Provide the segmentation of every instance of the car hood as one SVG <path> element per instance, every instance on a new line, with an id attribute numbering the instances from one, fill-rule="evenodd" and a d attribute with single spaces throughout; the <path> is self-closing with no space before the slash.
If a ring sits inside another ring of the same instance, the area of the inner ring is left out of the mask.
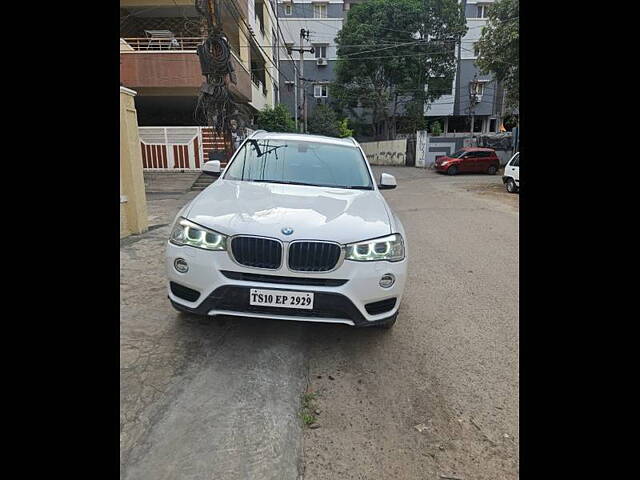
<path id="1" fill-rule="evenodd" d="M 392 234 L 390 217 L 385 200 L 377 190 L 358 190 L 226 180 L 218 179 L 193 200 L 185 216 L 193 222 L 228 235 L 247 234 L 271 237 L 286 241 L 301 239 L 329 240 L 346 243 Z M 293 228 L 293 233 L 287 236 L 280 231 L 286 227 Z"/>

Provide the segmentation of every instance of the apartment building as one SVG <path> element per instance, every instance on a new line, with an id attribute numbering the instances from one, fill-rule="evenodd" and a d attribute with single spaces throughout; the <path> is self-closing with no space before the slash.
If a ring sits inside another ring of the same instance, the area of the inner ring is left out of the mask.
<path id="1" fill-rule="evenodd" d="M 285 46 L 300 48 L 300 29 L 309 30 L 308 40 L 303 40 L 302 47 L 306 49 L 313 47 L 314 53 L 305 52 L 303 58 L 303 69 L 305 81 L 304 85 L 307 104 L 307 115 L 311 115 L 316 105 L 327 103 L 330 99 L 328 85 L 335 77 L 335 65 L 337 58 L 336 36 L 342 27 L 349 3 L 342 0 L 278 0 L 277 13 L 281 31 L 283 47 L 280 51 L 280 67 L 281 103 L 285 104 L 293 116 L 295 112 L 295 76 L 301 54 L 293 50 L 289 55 Z M 300 119 L 303 112 L 299 112 Z"/>
<path id="2" fill-rule="evenodd" d="M 198 95 L 203 80 L 196 48 L 204 39 L 203 22 L 194 5 L 194 0 L 120 0 L 120 75 L 121 85 L 136 91 L 135 101 L 140 126 L 187 126 L 198 124 L 194 115 Z M 248 105 L 255 114 L 266 105 L 272 106 L 278 101 L 279 77 L 277 71 L 277 26 L 275 0 L 217 0 L 221 8 L 222 27 L 228 38 L 232 54 L 232 64 L 235 71 L 236 84 L 230 84 L 230 91 L 236 101 Z"/>
<path id="3" fill-rule="evenodd" d="M 460 2 L 464 9 L 468 30 L 457 48 L 458 65 L 456 74 L 453 80 L 450 93 L 442 96 L 430 104 L 425 106 L 425 114 L 430 120 L 439 119 L 445 132 L 470 132 L 470 115 L 473 114 L 474 132 L 480 133 L 499 132 L 503 116 L 504 90 L 491 74 L 482 75 L 475 64 L 478 54 L 476 43 L 481 36 L 482 28 L 488 21 L 488 8 L 495 0 L 461 0 Z"/>

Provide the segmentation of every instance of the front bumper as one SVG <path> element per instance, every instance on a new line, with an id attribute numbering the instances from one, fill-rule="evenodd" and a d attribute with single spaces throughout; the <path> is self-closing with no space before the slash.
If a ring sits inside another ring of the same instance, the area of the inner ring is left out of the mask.
<path id="1" fill-rule="evenodd" d="M 174 306 L 180 310 L 202 315 L 228 315 L 261 318 L 347 324 L 361 326 L 370 326 L 384 322 L 396 314 L 402 298 L 406 279 L 407 258 L 400 262 L 363 262 L 345 261 L 334 271 L 322 273 L 308 272 L 304 273 L 292 272 L 284 264 L 278 271 L 246 267 L 235 263 L 226 252 L 207 251 L 186 246 L 177 246 L 167 242 L 166 259 L 166 269 L 169 282 L 168 295 Z M 250 306 L 248 301 L 250 288 L 314 292 L 314 310 Z M 193 301 L 186 300 L 180 291 L 180 297 L 172 291 L 171 282 L 179 285 L 196 291 L 200 295 Z M 380 277 L 391 272 L 397 279 L 391 288 L 383 288 L 379 286 Z M 178 273 L 174 267 L 175 258 L 184 258 L 190 267 L 187 273 Z M 268 276 L 288 277 L 292 280 L 274 279 Z M 326 280 L 346 280 L 346 282 L 330 282 Z M 308 281 L 314 284 L 300 284 Z"/>
<path id="2" fill-rule="evenodd" d="M 448 164 L 443 165 L 441 164 L 434 164 L 434 169 L 437 171 L 446 171 L 450 165 Z"/>

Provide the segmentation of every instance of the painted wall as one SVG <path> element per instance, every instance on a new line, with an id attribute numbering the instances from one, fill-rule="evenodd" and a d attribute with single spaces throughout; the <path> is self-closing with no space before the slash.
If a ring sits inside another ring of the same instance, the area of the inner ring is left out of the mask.
<path id="1" fill-rule="evenodd" d="M 310 30 L 309 40 L 304 42 L 305 48 L 310 48 L 312 44 L 328 44 L 326 58 L 331 59 L 337 59 L 337 49 L 335 46 L 335 37 L 342 27 L 343 21 L 342 17 L 337 18 L 309 19 L 290 19 L 279 17 L 280 26 L 284 36 L 282 40 L 283 47 L 280 53 L 280 59 L 289 59 L 284 43 L 291 43 L 297 48 L 300 43 L 300 29 Z M 299 53 L 294 51 L 290 54 L 294 60 L 299 60 Z M 312 54 L 305 52 L 305 58 Z"/>
<path id="2" fill-rule="evenodd" d="M 400 140 L 395 140 L 372 142 L 366 142 L 360 144 L 367 157 L 368 160 L 371 165 L 405 165 L 406 159 L 406 151 L 407 139 L 402 139 Z"/>
<path id="3" fill-rule="evenodd" d="M 303 2 L 296 0 L 295 3 L 279 1 L 278 8 L 278 16 L 285 19 L 290 18 L 313 18 L 314 14 L 314 9 L 311 1 Z M 334 1 L 327 4 L 327 18 L 336 17 L 341 17 L 343 13 L 343 1 Z M 288 4 L 292 6 L 291 15 L 286 15 L 285 5 Z"/>
<path id="4" fill-rule="evenodd" d="M 121 218 L 120 223 L 120 236 L 123 237 L 133 233 L 137 234 L 145 232 L 148 228 L 148 222 L 140 142 L 138 132 L 137 115 L 134 104 L 135 91 L 120 87 L 120 186 L 121 190 L 120 203 Z"/>
<path id="5" fill-rule="evenodd" d="M 456 101 L 454 111 L 454 115 L 469 115 L 468 107 L 470 102 L 468 86 L 472 80 L 477 73 L 477 80 L 486 80 L 484 87 L 484 93 L 480 101 L 474 108 L 474 115 L 490 115 L 494 113 L 494 103 L 497 85 L 490 74 L 486 75 L 482 75 L 474 64 L 474 60 L 460 60 L 459 65 L 458 75 L 460 82 L 460 89 Z"/>
<path id="6" fill-rule="evenodd" d="M 487 4 L 493 3 L 494 0 L 463 0 L 459 2 L 464 6 L 468 31 L 462 39 L 459 51 L 455 54 L 460 59 L 458 69 L 452 87 L 451 95 L 442 96 L 426 108 L 425 115 L 430 116 L 468 115 L 469 99 L 469 82 L 473 80 L 474 74 L 478 75 L 478 80 L 493 80 L 492 75 L 481 75 L 474 63 L 476 58 L 473 45 L 480 39 L 482 28 L 487 24 L 487 19 L 477 19 L 477 7 L 478 3 Z M 475 108 L 474 112 L 476 116 L 489 115 L 495 115 L 499 109 L 499 105 L 494 104 L 497 89 L 496 82 L 485 83 L 485 93 L 482 97 L 481 101 Z"/>
<path id="7" fill-rule="evenodd" d="M 293 8 L 292 15 L 289 16 L 285 14 L 284 6 L 285 2 L 278 0 L 278 13 L 281 29 L 284 36 L 281 44 L 290 43 L 299 48 L 300 40 L 299 34 L 301 29 L 310 30 L 309 40 L 304 42 L 304 48 L 309 48 L 313 45 L 326 45 L 327 66 L 317 66 L 315 54 L 304 52 L 304 77 L 310 80 L 306 85 L 307 112 L 309 117 L 318 103 L 313 96 L 314 88 L 314 82 L 321 83 L 330 82 L 335 79 L 335 66 L 337 58 L 337 49 L 335 45 L 335 37 L 342 27 L 343 21 L 343 0 L 329 0 L 327 11 L 327 18 L 313 19 L 313 8 L 311 0 L 297 0 L 292 4 Z M 293 51 L 290 57 L 284 47 L 280 51 L 280 94 L 281 103 L 285 104 L 293 116 L 295 112 L 295 93 L 292 87 L 288 88 L 285 83 L 287 80 L 294 81 L 296 68 L 292 65 L 292 58 L 297 64 L 300 53 Z M 331 99 L 330 93 L 325 102 L 329 103 Z"/>
<path id="8" fill-rule="evenodd" d="M 316 105 L 316 100 L 313 96 L 314 92 L 314 81 L 321 83 L 327 83 L 332 81 L 335 77 L 335 61 L 328 61 L 326 66 L 318 66 L 314 57 L 314 60 L 304 60 L 304 77 L 312 81 L 306 82 L 307 102 L 307 107 L 308 115 L 311 115 Z M 287 106 L 292 115 L 294 115 L 295 96 L 294 87 L 288 88 L 286 81 L 294 81 L 295 71 L 291 61 L 282 61 L 281 57 L 280 68 L 280 102 Z M 326 103 L 330 102 L 331 96 L 329 91 Z"/>

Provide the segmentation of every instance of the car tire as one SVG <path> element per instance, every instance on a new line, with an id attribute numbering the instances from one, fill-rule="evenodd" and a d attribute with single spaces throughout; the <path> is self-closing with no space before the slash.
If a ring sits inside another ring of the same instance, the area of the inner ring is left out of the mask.
<path id="1" fill-rule="evenodd" d="M 395 324 L 397 319 L 398 313 L 397 311 L 392 317 L 383 323 L 376 325 L 377 329 L 378 328 L 387 330 L 392 328 Z"/>
<path id="2" fill-rule="evenodd" d="M 506 188 L 509 193 L 516 193 L 517 191 L 517 187 L 514 180 L 511 178 L 509 178 L 506 182 Z"/>
<path id="3" fill-rule="evenodd" d="M 456 175 L 458 172 L 458 167 L 454 165 L 454 166 L 449 167 L 447 170 L 447 174 L 450 175 Z"/>
<path id="4" fill-rule="evenodd" d="M 488 167 L 487 173 L 490 175 L 494 175 L 497 171 L 497 167 L 494 166 L 496 165 L 492 165 Z"/>

